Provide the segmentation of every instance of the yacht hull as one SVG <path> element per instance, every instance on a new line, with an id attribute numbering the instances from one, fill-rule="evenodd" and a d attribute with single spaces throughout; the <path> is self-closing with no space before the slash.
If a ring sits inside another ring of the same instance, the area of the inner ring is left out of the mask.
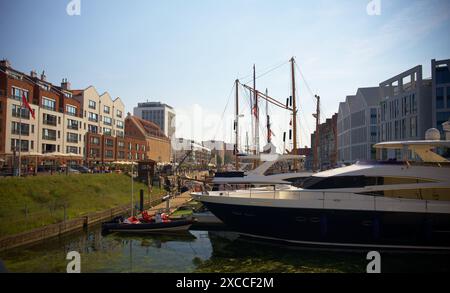
<path id="1" fill-rule="evenodd" d="M 296 207 L 289 208 L 282 207 L 247 205 L 239 205 L 201 200 L 209 210 L 220 219 L 231 229 L 241 234 L 308 245 L 363 247 L 413 249 L 439 249 L 450 250 L 450 215 L 443 213 L 393 212 L 385 211 L 343 210 L 302 208 Z"/>

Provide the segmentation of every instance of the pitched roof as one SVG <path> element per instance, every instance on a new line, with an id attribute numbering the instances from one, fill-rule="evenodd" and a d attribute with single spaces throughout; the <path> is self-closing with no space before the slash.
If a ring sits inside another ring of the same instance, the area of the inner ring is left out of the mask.
<path id="1" fill-rule="evenodd" d="M 164 139 L 168 140 L 169 139 L 160 128 L 159 126 L 152 122 L 145 120 L 142 119 L 138 117 L 130 115 L 128 115 L 126 119 L 129 119 L 138 127 L 142 134 L 148 138 L 157 138 Z"/>

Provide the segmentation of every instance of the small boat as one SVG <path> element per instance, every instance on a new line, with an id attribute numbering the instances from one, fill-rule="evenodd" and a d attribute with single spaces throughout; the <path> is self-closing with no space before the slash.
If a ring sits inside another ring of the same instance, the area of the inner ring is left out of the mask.
<path id="1" fill-rule="evenodd" d="M 191 219 L 171 220 L 166 220 L 161 222 L 151 221 L 140 221 L 134 217 L 129 218 L 124 221 L 122 217 L 118 217 L 109 222 L 102 223 L 102 231 L 106 233 L 111 232 L 138 233 L 161 233 L 174 232 L 187 231 L 194 222 L 195 221 Z"/>

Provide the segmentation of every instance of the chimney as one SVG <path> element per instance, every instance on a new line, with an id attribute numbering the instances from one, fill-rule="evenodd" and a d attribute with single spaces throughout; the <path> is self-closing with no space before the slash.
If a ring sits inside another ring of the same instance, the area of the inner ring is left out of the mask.
<path id="1" fill-rule="evenodd" d="M 41 79 L 42 81 L 46 81 L 46 77 L 45 72 L 44 70 L 41 75 Z"/>
<path id="2" fill-rule="evenodd" d="M 0 61 L 0 66 L 8 68 L 11 68 L 11 64 L 9 60 L 8 59 L 4 59 Z"/>
<path id="3" fill-rule="evenodd" d="M 37 74 L 35 70 L 32 70 L 30 73 L 30 77 L 35 78 L 37 78 Z"/>
<path id="4" fill-rule="evenodd" d="M 70 82 L 68 82 L 67 78 L 63 78 L 61 84 L 61 88 L 65 90 L 70 90 L 71 86 Z"/>

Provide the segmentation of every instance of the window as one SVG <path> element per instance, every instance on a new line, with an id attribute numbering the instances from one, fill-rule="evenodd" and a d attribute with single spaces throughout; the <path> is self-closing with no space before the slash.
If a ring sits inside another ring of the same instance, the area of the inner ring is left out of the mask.
<path id="1" fill-rule="evenodd" d="M 113 151 L 111 150 L 106 150 L 105 155 L 106 158 L 113 158 Z"/>
<path id="2" fill-rule="evenodd" d="M 439 109 L 445 108 L 444 103 L 444 89 L 443 87 L 440 87 L 436 88 L 436 108 Z"/>
<path id="3" fill-rule="evenodd" d="M 446 96 L 447 104 L 447 108 L 450 108 L 450 87 L 447 87 L 446 90 Z"/>
<path id="4" fill-rule="evenodd" d="M 417 135 L 417 117 L 415 116 L 410 118 L 410 137 L 416 137 Z"/>
<path id="5" fill-rule="evenodd" d="M 28 92 L 27 90 L 19 89 L 21 88 L 12 87 L 12 91 L 11 95 L 13 99 L 21 101 L 22 100 L 22 96 L 25 95 L 25 96 L 28 102 L 29 101 L 28 96 Z"/>
<path id="6" fill-rule="evenodd" d="M 344 176 L 322 177 L 314 177 L 314 176 L 306 179 L 303 184 L 303 189 L 321 189 L 344 188 L 355 188 L 369 186 L 385 185 L 408 184 L 414 184 L 432 182 L 434 182 L 430 180 L 413 178 L 399 177 L 378 177 L 356 176 Z"/>
<path id="7" fill-rule="evenodd" d="M 122 118 L 122 111 L 118 110 L 116 111 L 116 115 L 118 118 Z"/>
<path id="8" fill-rule="evenodd" d="M 19 118 L 20 117 L 26 119 L 30 119 L 30 113 L 28 109 L 24 107 L 23 106 L 21 110 L 19 105 L 14 105 L 13 103 L 12 108 L 12 116 L 15 117 Z"/>
<path id="9" fill-rule="evenodd" d="M 11 131 L 12 134 L 21 135 L 25 135 L 25 136 L 29 135 L 29 124 L 25 124 L 23 123 L 21 124 L 17 122 L 12 122 L 12 126 Z"/>
<path id="10" fill-rule="evenodd" d="M 66 105 L 66 112 L 67 114 L 72 116 L 76 116 L 77 111 L 77 107 L 70 105 Z"/>
<path id="11" fill-rule="evenodd" d="M 99 149 L 91 148 L 90 151 L 90 157 L 92 158 L 99 157 L 100 155 L 100 151 Z"/>
<path id="12" fill-rule="evenodd" d="M 20 151 L 29 151 L 29 141 L 27 140 L 11 139 L 11 151 L 19 151 L 19 147 L 20 147 Z"/>
<path id="13" fill-rule="evenodd" d="M 103 119 L 104 124 L 107 125 L 112 125 L 112 119 L 109 117 L 104 116 Z"/>
<path id="14" fill-rule="evenodd" d="M 100 139 L 97 137 L 91 137 L 90 139 L 90 143 L 94 145 L 100 145 Z"/>
<path id="15" fill-rule="evenodd" d="M 111 147 L 115 146 L 114 145 L 113 140 L 111 139 L 105 139 L 105 142 L 106 146 Z"/>
<path id="16" fill-rule="evenodd" d="M 105 105 L 104 108 L 104 113 L 105 113 L 109 114 L 110 112 L 110 107 Z"/>
<path id="17" fill-rule="evenodd" d="M 79 126 L 78 121 L 70 119 L 68 119 L 67 122 L 68 123 L 67 126 L 68 129 L 77 130 L 78 130 Z"/>
<path id="18" fill-rule="evenodd" d="M 377 124 L 377 109 L 373 108 L 371 108 L 370 111 L 370 124 Z"/>
<path id="19" fill-rule="evenodd" d="M 96 109 L 96 102 L 91 100 L 89 100 L 88 105 L 89 108 L 92 109 Z"/>
<path id="20" fill-rule="evenodd" d="M 98 133 L 98 127 L 94 125 L 89 124 L 88 127 L 88 132 L 94 133 Z"/>
<path id="21" fill-rule="evenodd" d="M 56 145 L 52 144 L 42 144 L 42 149 L 43 153 L 51 153 L 56 152 L 57 148 L 56 149 Z"/>
<path id="22" fill-rule="evenodd" d="M 444 66 L 436 68 L 436 83 L 439 84 L 450 83 L 450 71 L 448 66 Z"/>
<path id="23" fill-rule="evenodd" d="M 120 137 L 124 137 L 124 132 L 122 131 L 117 130 L 116 133 L 117 136 Z"/>
<path id="24" fill-rule="evenodd" d="M 125 152 L 123 151 L 119 151 L 118 154 L 118 158 L 121 159 L 125 159 Z"/>
<path id="25" fill-rule="evenodd" d="M 44 97 L 42 99 L 42 107 L 45 109 L 49 110 L 56 111 L 56 102 L 55 100 Z"/>
<path id="26" fill-rule="evenodd" d="M 103 128 L 103 133 L 106 135 L 111 135 L 112 134 L 112 130 L 109 128 Z"/>
<path id="27" fill-rule="evenodd" d="M 118 141 L 118 142 L 117 144 L 119 148 L 124 148 L 124 142 L 122 141 Z"/>
<path id="28" fill-rule="evenodd" d="M 43 128 L 42 137 L 42 139 L 48 140 L 52 140 L 55 141 L 56 139 L 56 130 L 47 129 Z"/>
<path id="29" fill-rule="evenodd" d="M 72 133 L 68 132 L 67 135 L 67 142 L 72 143 L 78 143 L 78 134 L 76 133 Z"/>
<path id="30" fill-rule="evenodd" d="M 54 115 L 44 113 L 43 116 L 43 124 L 55 126 L 57 125 L 57 117 Z"/>
<path id="31" fill-rule="evenodd" d="M 370 126 L 370 132 L 371 142 L 377 142 L 377 126 Z"/>
<path id="32" fill-rule="evenodd" d="M 66 151 L 66 153 L 71 154 L 78 154 L 78 148 L 74 146 L 67 146 Z"/>
<path id="33" fill-rule="evenodd" d="M 416 114 L 417 112 L 417 101 L 414 93 L 413 95 L 412 93 L 411 102 L 412 100 L 411 105 L 412 107 L 411 112 L 412 114 Z"/>
<path id="34" fill-rule="evenodd" d="M 94 122 L 98 122 L 98 114 L 90 112 L 89 111 L 89 115 L 88 120 Z"/>
<path id="35" fill-rule="evenodd" d="M 123 121 L 119 120 L 117 120 L 117 128 L 122 129 L 124 128 L 123 123 Z"/>

